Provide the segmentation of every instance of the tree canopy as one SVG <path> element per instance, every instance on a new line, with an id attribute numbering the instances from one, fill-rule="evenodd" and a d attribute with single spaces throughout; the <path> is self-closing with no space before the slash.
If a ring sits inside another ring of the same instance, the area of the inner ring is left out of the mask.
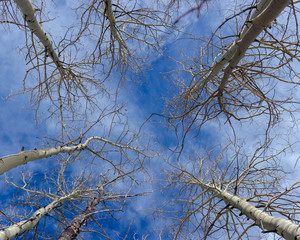
<path id="1" fill-rule="evenodd" d="M 0 38 L 2 72 L 0 86 L 2 113 L 0 117 L 1 137 L 0 171 L 1 177 L 0 239 L 158 239 L 258 239 L 269 238 L 300 239 L 299 172 L 299 75 L 299 1 L 295 0 L 215 0 L 123 1 L 105 0 L 83 1 L 4 0 L 0 2 L 2 34 Z"/>

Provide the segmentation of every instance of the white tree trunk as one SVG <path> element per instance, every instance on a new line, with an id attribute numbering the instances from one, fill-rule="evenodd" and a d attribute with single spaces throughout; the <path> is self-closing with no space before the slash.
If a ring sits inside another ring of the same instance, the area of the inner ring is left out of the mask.
<path id="1" fill-rule="evenodd" d="M 104 0 L 105 5 L 106 9 L 106 15 L 109 21 L 110 25 L 111 32 L 114 38 L 118 41 L 119 45 L 119 50 L 121 55 L 125 47 L 126 50 L 127 49 L 126 45 L 119 33 L 117 28 L 116 25 L 116 20 L 114 16 L 114 14 L 112 8 L 112 4 L 111 0 Z"/>
<path id="2" fill-rule="evenodd" d="M 204 184 L 200 182 L 193 182 L 208 190 L 215 193 L 217 198 L 223 199 L 225 203 L 240 210 L 244 214 L 250 219 L 254 220 L 256 225 L 264 231 L 274 232 L 281 236 L 287 240 L 300 240 L 300 226 L 292 222 L 292 221 L 277 217 L 271 216 L 265 212 L 255 207 L 244 199 L 240 197 L 230 194 L 226 190 L 222 190 L 216 187 L 211 184 Z"/>
<path id="3" fill-rule="evenodd" d="M 226 204 L 228 204 L 238 209 L 249 218 L 255 221 L 256 225 L 260 227 L 264 231 L 276 232 L 277 234 L 281 236 L 287 240 L 295 240 L 300 239 L 300 227 L 296 224 L 289 220 L 277 217 L 271 216 L 265 212 L 255 207 L 248 202 L 244 199 L 230 194 L 224 191 L 219 193 Z"/>
<path id="4" fill-rule="evenodd" d="M 36 226 L 36 225 L 42 217 L 54 209 L 59 203 L 71 198 L 75 195 L 77 194 L 77 192 L 73 192 L 73 193 L 55 200 L 48 205 L 37 210 L 28 220 L 24 220 L 17 223 L 5 229 L 0 231 L 0 240 L 6 240 L 14 238 L 18 236 L 24 232 L 31 229 Z"/>
<path id="5" fill-rule="evenodd" d="M 220 88 L 222 89 L 226 83 L 228 78 L 231 71 L 238 63 L 244 56 L 246 51 L 251 44 L 258 36 L 262 32 L 264 28 L 270 26 L 271 22 L 283 11 L 285 7 L 289 5 L 290 0 L 261 0 L 258 4 L 256 9 L 252 15 L 249 21 L 236 39 L 221 57 L 219 61 L 211 68 L 213 68 L 209 75 L 201 82 L 192 89 L 191 90 L 192 92 L 196 92 L 203 88 L 217 76 L 222 70 L 227 63 L 228 65 L 224 71 L 224 76 Z"/>
<path id="6" fill-rule="evenodd" d="M 36 150 L 26 151 L 22 151 L 16 154 L 2 157 L 0 159 L 0 175 L 10 170 L 11 169 L 23 164 L 27 164 L 28 162 L 33 161 L 39 159 L 47 158 L 60 153 L 70 153 L 74 151 L 78 151 L 82 150 L 87 146 L 84 144 L 77 144 L 79 145 L 71 146 L 72 147 L 64 146 L 60 146 L 51 148 Z"/>
<path id="7" fill-rule="evenodd" d="M 145 154 L 136 149 L 131 147 L 127 145 L 122 145 L 108 140 L 103 138 L 94 136 L 89 138 L 82 145 L 81 143 L 73 146 L 61 146 L 44 149 L 27 151 L 22 151 L 16 154 L 11 155 L 2 157 L 0 157 L 0 175 L 10 170 L 11 169 L 34 160 L 47 158 L 52 156 L 57 155 L 60 153 L 70 153 L 76 151 L 80 151 L 85 149 L 90 141 L 95 140 L 101 141 L 105 143 L 105 144 L 109 144 L 120 149 L 129 149 L 145 156 Z"/>
<path id="8" fill-rule="evenodd" d="M 14 1 L 23 14 L 24 18 L 30 29 L 32 33 L 36 35 L 43 45 L 44 45 L 46 52 L 48 52 L 54 62 L 61 71 L 63 67 L 55 50 L 51 41 L 47 35 L 47 34 L 43 29 L 37 20 L 36 16 L 35 9 L 32 4 L 31 0 L 14 0 Z"/>

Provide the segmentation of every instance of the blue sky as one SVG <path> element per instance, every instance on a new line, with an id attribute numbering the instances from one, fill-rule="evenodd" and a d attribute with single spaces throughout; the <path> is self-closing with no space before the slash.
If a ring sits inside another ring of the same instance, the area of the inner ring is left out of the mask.
<path id="1" fill-rule="evenodd" d="M 26 150 L 45 147 L 49 143 L 54 143 L 50 139 L 57 135 L 59 127 L 55 118 L 46 119 L 44 112 L 47 108 L 47 100 L 43 103 L 37 115 L 30 103 L 30 94 L 26 93 L 6 99 L 11 93 L 16 93 L 22 89 L 22 81 L 27 70 L 23 55 L 19 52 L 18 48 L 23 47 L 25 40 L 25 34 L 13 25 L 9 30 L 2 28 L 0 38 L 0 62 L 1 66 L 0 93 L 0 106 L 1 110 L 0 121 L 0 132 L 1 156 L 17 153 L 23 145 Z M 161 183 L 150 183 L 151 176 L 156 179 L 162 178 L 161 169 L 168 166 L 162 157 L 168 158 L 170 162 L 176 162 L 176 155 L 170 154 L 162 145 L 174 150 L 178 143 L 172 129 L 168 129 L 163 126 L 166 120 L 155 115 L 150 121 L 143 125 L 142 133 L 139 139 L 141 146 L 146 145 L 148 136 L 155 148 L 161 155 L 145 162 L 145 166 L 148 171 L 139 173 L 136 177 L 140 182 L 134 185 L 133 194 L 140 191 L 151 192 L 156 191 L 143 197 L 130 200 L 129 204 L 124 207 L 125 214 L 115 215 L 120 218 L 119 222 L 111 219 L 103 221 L 104 227 L 113 232 L 115 229 L 122 237 L 126 234 L 130 221 L 133 220 L 128 239 L 142 239 L 142 236 L 148 236 L 147 240 L 156 239 L 160 233 L 155 231 L 166 224 L 171 223 L 170 219 L 153 218 L 150 210 L 168 201 L 165 197 L 164 192 L 157 191 Z M 127 116 L 119 121 L 127 121 L 129 131 L 137 131 L 140 127 L 152 113 L 162 114 L 165 109 L 166 98 L 170 98 L 174 93 L 170 84 L 174 81 L 165 73 L 181 67 L 171 58 L 179 60 L 187 56 L 191 58 L 196 57 L 199 53 L 198 41 L 194 39 L 188 39 L 189 35 L 180 34 L 179 39 L 169 39 L 162 45 L 163 55 L 152 56 L 144 73 L 144 78 L 138 83 L 134 82 L 126 82 L 120 92 L 118 99 L 120 105 L 125 104 L 122 113 Z M 200 134 L 195 138 L 195 131 L 187 136 L 185 152 L 189 153 L 196 149 L 201 153 L 205 153 L 212 147 L 225 144 L 228 138 L 232 138 L 233 133 L 225 118 L 218 121 L 211 121 L 202 128 Z M 216 28 L 228 14 L 227 10 L 222 11 L 218 10 L 224 6 L 224 2 L 218 2 L 206 12 L 206 7 L 199 18 L 196 13 L 191 14 L 178 23 L 187 26 L 183 29 L 188 33 L 192 33 L 196 37 L 209 37 L 212 30 Z M 54 41 L 62 37 L 67 26 L 71 25 L 76 16 L 67 9 L 72 5 L 72 1 L 55 1 L 56 7 L 49 3 L 49 17 L 55 17 L 55 20 L 45 24 L 45 30 L 51 33 Z M 264 118 L 257 121 L 240 124 L 235 122 L 237 139 L 243 143 L 247 152 L 252 152 L 256 149 L 258 140 L 263 137 Z M 29 171 L 34 175 L 34 182 L 43 179 L 44 170 L 51 175 L 51 171 L 59 167 L 59 162 L 54 158 L 35 161 L 12 170 L 7 174 L 21 184 L 20 173 Z M 111 167 L 107 163 L 95 164 L 93 170 L 86 166 L 86 162 L 83 158 L 68 169 L 71 174 L 78 173 L 84 168 L 94 173 L 101 170 L 103 174 Z M 286 144 L 285 129 L 290 129 L 291 122 L 286 114 L 282 116 L 288 120 L 282 122 L 277 128 L 274 135 L 278 135 L 275 145 Z M 107 134 L 110 128 L 111 116 L 103 119 L 99 126 L 94 127 L 88 136 Z M 285 159 L 288 171 L 292 169 L 298 156 L 296 144 L 291 151 L 286 154 Z M 3 206 L 9 199 L 9 195 L 16 192 L 4 183 L 4 176 L 1 176 L 1 188 L 6 190 L 2 196 Z M 128 183 L 121 182 L 111 188 L 117 192 L 128 188 Z M 122 130 L 122 126 L 113 127 L 112 138 L 117 138 Z M 112 148 L 107 148 L 107 156 L 111 155 L 113 159 L 118 158 L 118 154 L 113 153 Z M 294 127 L 293 142 L 296 142 L 299 131 Z M 97 119 L 97 112 L 93 112 L 88 119 Z M 107 85 L 113 89 L 115 83 L 114 79 Z M 290 175 L 290 179 L 286 179 L 287 185 L 296 173 Z M 183 12 L 190 6 L 186 6 L 179 10 Z M 161 239 L 171 239 L 171 237 L 164 235 Z M 119 72 L 115 71 L 112 76 L 117 76 Z M 108 100 L 103 96 L 103 103 Z M 230 31 L 229 26 L 225 31 Z M 36 115 L 39 121 L 36 123 Z M 135 154 L 129 155 L 134 158 Z"/>
<path id="2" fill-rule="evenodd" d="M 34 108 L 30 103 L 30 94 L 26 93 L 6 99 L 11 93 L 17 93 L 22 90 L 22 81 L 27 69 L 24 59 L 18 48 L 23 47 L 25 39 L 25 34 L 13 25 L 9 30 L 2 29 L 3 34 L 0 35 L 1 46 L 6 46 L 0 48 L 1 54 L 1 63 L 2 67 L 0 84 L 1 104 L 1 109 L 0 124 L 1 134 L 0 138 L 1 144 L 1 156 L 18 153 L 23 145 L 26 150 L 45 147 L 48 141 L 44 137 L 54 137 L 57 133 L 57 125 L 54 120 L 43 118 L 43 110 L 48 107 L 46 102 L 41 107 L 42 110 L 38 112 L 38 122 L 36 122 Z M 126 104 L 125 108 L 132 128 L 139 128 L 142 123 L 149 117 L 151 113 L 163 113 L 165 101 L 165 93 L 169 92 L 169 84 L 163 77 L 165 72 L 171 71 L 177 66 L 168 56 L 176 57 L 180 55 L 181 50 L 186 52 L 191 51 L 193 55 L 194 48 L 190 48 L 192 40 L 181 40 L 182 49 L 179 49 L 177 44 L 171 40 L 164 47 L 165 56 L 156 56 L 152 61 L 150 65 L 150 70 L 146 70 L 145 77 L 141 84 L 130 84 L 125 91 L 121 93 L 119 98 Z M 121 236 L 125 235 L 129 226 L 130 221 L 134 219 L 130 232 L 129 239 L 132 239 L 135 234 L 137 239 L 142 239 L 143 235 L 149 235 L 147 239 L 157 239 L 157 233 L 153 230 L 161 228 L 161 220 L 154 221 L 150 211 L 144 209 L 154 209 L 153 201 L 162 197 L 158 192 L 149 196 L 131 200 L 131 204 L 126 209 L 126 217 L 121 217 L 119 222 L 112 220 L 108 220 L 104 221 L 104 227 L 110 231 L 114 230 L 119 231 Z M 8 173 L 8 177 L 19 176 L 21 172 L 30 172 L 34 174 L 34 182 L 39 179 L 43 179 L 45 171 L 49 172 L 51 168 L 58 167 L 55 158 L 50 158 L 36 161 L 12 170 Z M 50 17 L 58 17 L 54 21 L 44 25 L 46 30 L 50 31 L 53 36 L 61 36 L 64 32 L 65 28 L 72 17 L 63 13 L 66 5 L 60 2 L 58 8 L 50 11 Z M 145 125 L 146 133 L 152 135 L 153 139 L 169 147 L 173 148 L 177 143 L 174 139 L 174 134 L 166 129 L 159 127 L 159 123 L 151 122 Z M 1 176 L 1 187 L 7 194 L 1 196 L 9 200 L 11 195 L 17 193 L 15 189 L 4 184 L 4 176 Z M 155 157 L 154 162 L 148 162 L 147 166 L 152 168 L 151 174 L 155 171 L 159 172 L 162 165 L 165 165 L 161 159 Z M 145 186 L 148 188 L 146 192 L 153 191 L 156 186 L 147 183 L 136 187 L 136 193 L 140 189 L 145 192 Z M 84 162 L 82 160 L 69 170 L 72 171 L 86 167 Z M 98 128 L 95 128 L 95 132 L 89 134 L 99 134 Z M 157 122 L 162 122 L 166 120 L 157 118 Z M 15 181 L 22 184 L 21 179 L 16 179 Z M 193 20 L 196 23 L 199 19 Z M 2 201 L 4 206 L 6 201 Z M 164 239 L 169 238 L 164 235 Z M 51 24 L 55 24 L 53 28 Z M 102 128 L 99 132 L 103 132 Z"/>

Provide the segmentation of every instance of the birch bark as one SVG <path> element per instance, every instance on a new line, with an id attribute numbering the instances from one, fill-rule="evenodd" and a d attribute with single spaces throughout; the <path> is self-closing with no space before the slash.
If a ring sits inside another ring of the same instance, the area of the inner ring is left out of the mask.
<path id="1" fill-rule="evenodd" d="M 32 4 L 31 0 L 13 0 L 21 11 L 28 26 L 33 34 L 35 34 L 44 46 L 46 51 L 47 51 L 56 65 L 60 70 L 63 70 L 63 67 L 55 50 L 52 43 L 47 34 L 39 23 L 36 17 L 35 9 Z"/>
<path id="2" fill-rule="evenodd" d="M 22 151 L 16 154 L 0 157 L 0 176 L 11 169 L 23 164 L 26 164 L 31 161 L 47 158 L 56 155 L 60 153 L 71 153 L 71 152 L 84 150 L 91 140 L 97 140 L 103 142 L 117 148 L 122 149 L 129 149 L 145 156 L 145 154 L 138 150 L 134 148 L 127 145 L 122 145 L 108 140 L 103 138 L 94 136 L 89 138 L 82 144 L 81 143 L 73 146 L 61 146 L 43 149 L 37 150 L 26 151 Z"/>
<path id="3" fill-rule="evenodd" d="M 85 146 L 88 144 L 77 144 L 79 145 L 71 146 L 72 147 L 66 146 L 61 146 L 43 149 L 27 151 L 22 151 L 16 154 L 11 155 L 2 157 L 0 159 L 0 175 L 10 170 L 11 169 L 23 164 L 27 164 L 28 162 L 40 159 L 42 159 L 50 157 L 54 155 L 58 155 L 60 153 L 70 153 L 74 151 L 78 151 L 82 150 L 87 147 Z"/>
<path id="4" fill-rule="evenodd" d="M 36 226 L 36 225 L 42 217 L 54 209 L 59 203 L 71 198 L 75 195 L 77 194 L 77 192 L 73 192 L 73 193 L 55 200 L 46 206 L 39 209 L 27 220 L 24 220 L 17 223 L 5 229 L 0 231 L 0 240 L 6 240 L 14 238 L 18 236 L 26 231 L 31 229 Z"/>
<path id="5" fill-rule="evenodd" d="M 275 232 L 279 235 L 287 240 L 300 240 L 300 226 L 292 222 L 292 221 L 277 217 L 272 216 L 261 210 L 255 207 L 244 199 L 235 195 L 230 194 L 226 190 L 222 190 L 210 184 L 206 184 L 199 182 L 193 182 L 208 190 L 215 193 L 217 198 L 223 199 L 226 204 L 238 209 L 250 219 L 254 220 L 256 225 L 266 232 Z"/>
<path id="6" fill-rule="evenodd" d="M 224 75 L 222 81 L 220 85 L 220 89 L 224 88 L 228 78 L 231 71 L 238 63 L 244 56 L 247 49 L 263 30 L 266 27 L 270 26 L 271 22 L 279 15 L 290 2 L 290 0 L 261 0 L 257 5 L 256 9 L 252 15 L 249 21 L 236 39 L 221 57 L 219 61 L 215 65 L 207 77 L 200 83 L 195 86 L 191 91 L 196 92 L 203 88 L 217 76 L 222 70 L 227 63 L 228 65 L 224 71 Z"/>
<path id="7" fill-rule="evenodd" d="M 116 26 L 116 20 L 114 16 L 114 14 L 112 8 L 112 4 L 111 0 L 104 0 L 106 9 L 106 15 L 109 21 L 110 25 L 111 32 L 114 38 L 118 41 L 119 45 L 120 54 L 122 54 L 124 48 L 127 49 L 126 45 L 124 41 L 120 35 Z"/>

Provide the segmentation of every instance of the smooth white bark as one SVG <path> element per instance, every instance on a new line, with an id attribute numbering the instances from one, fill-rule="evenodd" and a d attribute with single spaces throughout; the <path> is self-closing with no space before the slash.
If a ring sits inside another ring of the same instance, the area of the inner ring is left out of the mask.
<path id="1" fill-rule="evenodd" d="M 89 138 L 82 145 L 81 143 L 73 146 L 61 146 L 44 149 L 27 151 L 23 151 L 16 154 L 11 155 L 2 157 L 0 157 L 0 175 L 6 172 L 11 169 L 34 160 L 47 158 L 52 156 L 57 155 L 60 153 L 70 153 L 76 151 L 80 151 L 85 149 L 90 141 L 95 140 L 101 141 L 107 144 L 109 144 L 115 147 L 122 149 L 126 148 L 132 150 L 141 154 L 144 154 L 138 150 L 127 145 L 123 145 L 115 143 L 103 138 L 94 136 Z"/>
<path id="2" fill-rule="evenodd" d="M 277 217 L 271 216 L 265 212 L 255 207 L 248 202 L 246 200 L 236 196 L 234 196 L 224 191 L 219 194 L 226 203 L 238 209 L 249 218 L 255 221 L 256 225 L 260 227 L 264 231 L 268 231 L 275 232 L 287 240 L 295 240 L 300 239 L 300 226 L 292 222 L 292 221 Z"/>
<path id="3" fill-rule="evenodd" d="M 252 15 L 249 21 L 236 39 L 221 57 L 219 61 L 211 68 L 213 68 L 207 77 L 201 82 L 192 89 L 192 92 L 196 92 L 203 88 L 217 76 L 222 70 L 227 63 L 228 65 L 224 71 L 224 76 L 221 84 L 225 85 L 231 71 L 238 63 L 243 57 L 247 49 L 263 30 L 266 27 L 270 26 L 271 22 L 283 11 L 285 7 L 289 5 L 290 0 L 261 0 L 258 4 L 256 9 Z M 221 86 L 222 89 L 224 86 Z"/>
<path id="4" fill-rule="evenodd" d="M 10 170 L 11 169 L 23 164 L 27 164 L 29 162 L 34 160 L 47 158 L 60 153 L 70 153 L 74 151 L 79 151 L 85 148 L 86 146 L 82 144 L 77 144 L 79 145 L 71 146 L 72 147 L 65 146 L 61 146 L 50 148 L 45 149 L 35 150 L 20 152 L 16 154 L 2 157 L 0 159 L 0 175 Z"/>
<path id="5" fill-rule="evenodd" d="M 14 0 L 14 1 L 23 14 L 23 15 L 28 26 L 33 34 L 35 34 L 44 46 L 46 51 L 48 52 L 52 59 L 58 67 L 62 70 L 63 67 L 55 50 L 51 41 L 47 35 L 47 34 L 39 23 L 36 17 L 35 9 L 32 4 L 31 0 Z"/>
<path id="6" fill-rule="evenodd" d="M 24 220 L 17 223 L 5 229 L 0 231 L 0 240 L 6 240 L 14 238 L 18 236 L 24 232 L 33 228 L 39 221 L 42 217 L 54 209 L 59 203 L 71 198 L 75 195 L 77 194 L 77 192 L 73 192 L 73 193 L 55 200 L 48 205 L 37 210 L 28 220 Z"/>
<path id="7" fill-rule="evenodd" d="M 264 231 L 276 232 L 277 234 L 281 236 L 287 240 L 300 240 L 300 226 L 292 222 L 292 221 L 277 217 L 271 216 L 265 212 L 255 207 L 244 199 L 240 197 L 230 194 L 226 190 L 222 190 L 210 184 L 204 184 L 200 182 L 193 182 L 208 190 L 215 193 L 217 198 L 223 199 L 225 203 L 240 210 L 244 214 L 250 219 L 254 220 L 256 225 Z"/>
<path id="8" fill-rule="evenodd" d="M 110 29 L 113 36 L 118 42 L 119 44 L 120 53 L 122 53 L 124 47 L 126 50 L 126 45 L 119 33 L 117 28 L 116 25 L 116 20 L 114 16 L 114 14 L 112 8 L 112 4 L 111 0 L 104 0 L 106 9 L 106 15 L 109 21 L 110 25 Z"/>

